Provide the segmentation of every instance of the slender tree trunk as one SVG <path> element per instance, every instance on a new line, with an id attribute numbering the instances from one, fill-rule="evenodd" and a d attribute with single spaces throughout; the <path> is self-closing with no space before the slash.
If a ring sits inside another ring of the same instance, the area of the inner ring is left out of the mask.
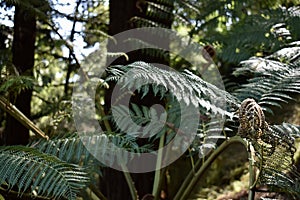
<path id="1" fill-rule="evenodd" d="M 146 14 L 147 6 L 146 1 L 140 0 L 128 0 L 124 1 L 116 0 L 110 0 L 110 17 L 109 34 L 114 35 L 130 29 L 137 28 L 131 21 L 132 17 L 138 16 L 143 18 L 147 18 Z M 130 193 L 126 182 L 123 173 L 109 168 L 105 168 L 103 174 L 103 181 L 100 185 L 101 189 L 110 200 L 131 199 Z M 149 173 L 135 174 L 131 174 L 140 200 L 147 194 L 151 194 L 152 190 L 154 175 L 154 171 Z M 126 64 L 131 63 L 135 61 L 143 61 L 151 63 L 168 64 L 168 61 L 164 60 L 161 58 L 146 56 L 141 49 L 133 52 L 128 53 L 129 61 L 127 61 L 123 58 L 118 59 L 113 62 L 113 64 Z M 154 97 L 154 94 L 148 94 L 145 98 L 141 99 L 138 95 L 132 98 L 130 101 L 139 105 L 151 106 L 154 104 L 164 104 L 160 98 Z M 110 109 L 111 101 L 111 94 L 113 90 L 113 85 L 111 85 L 105 96 L 106 112 Z M 167 27 L 171 27 L 172 21 L 170 17 L 164 25 Z M 146 141 L 138 141 L 141 145 Z M 108 46 L 108 51 L 111 51 L 109 44 Z"/>
<path id="2" fill-rule="evenodd" d="M 15 6 L 14 25 L 14 36 L 12 48 L 12 62 L 17 71 L 20 75 L 33 76 L 34 57 L 36 29 L 36 19 L 35 14 L 17 5 Z M 7 115 L 5 135 L 5 144 L 8 145 L 20 144 L 24 144 L 28 143 L 29 137 L 29 130 L 12 117 Z M 11 94 L 11 102 L 22 112 L 28 117 L 30 117 L 30 105 L 31 101 L 32 91 L 27 89 L 23 91 L 16 96 Z"/>
<path id="3" fill-rule="evenodd" d="M 134 16 L 136 11 L 135 6 L 136 0 L 128 0 L 124 1 L 116 0 L 109 0 L 110 10 L 110 17 L 109 34 L 114 35 L 130 29 L 130 19 Z M 100 187 L 106 197 L 111 200 L 131 199 L 131 197 L 128 186 L 124 177 L 124 175 L 122 172 L 109 168 L 103 169 L 103 178 Z M 106 92 L 105 100 L 106 102 L 106 111 L 110 110 L 110 104 L 111 100 L 110 97 L 112 93 L 112 88 Z M 125 63 L 119 60 L 119 63 Z M 107 50 L 110 51 L 110 49 Z M 109 49 L 109 44 L 108 47 Z"/>

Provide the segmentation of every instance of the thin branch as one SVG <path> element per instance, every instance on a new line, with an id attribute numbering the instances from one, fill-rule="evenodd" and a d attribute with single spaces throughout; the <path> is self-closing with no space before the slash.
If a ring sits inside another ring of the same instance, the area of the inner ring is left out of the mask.
<path id="1" fill-rule="evenodd" d="M 79 69 L 83 75 L 84 81 L 90 80 L 89 79 L 87 75 L 80 66 L 81 66 L 79 61 L 76 56 L 73 49 L 73 45 L 69 42 L 65 40 L 61 34 L 59 33 L 57 28 L 52 24 L 48 22 L 45 22 L 46 24 L 50 26 L 53 31 L 57 34 L 62 41 L 64 41 L 66 46 L 69 50 L 71 54 L 71 55 L 75 62 L 78 67 L 79 65 Z"/>
<path id="2" fill-rule="evenodd" d="M 8 113 L 17 120 L 24 126 L 31 131 L 41 137 L 47 140 L 50 138 L 41 130 L 30 120 L 19 110 L 12 104 L 7 100 L 4 97 L 0 96 L 0 108 L 7 112 Z"/>
<path id="3" fill-rule="evenodd" d="M 69 53 L 68 62 L 69 63 L 67 68 L 67 72 L 65 82 L 64 93 L 67 97 L 68 93 L 69 85 L 69 81 L 71 74 L 73 70 L 72 69 L 72 60 L 73 50 L 69 49 Z M 78 22 L 77 20 L 77 16 L 79 12 L 79 7 L 82 1 L 83 0 L 78 0 L 76 4 L 75 10 L 74 11 L 74 15 L 72 27 L 70 35 L 70 41 L 73 42 L 74 40 L 76 24 Z M 80 66 L 79 64 L 78 66 Z"/>

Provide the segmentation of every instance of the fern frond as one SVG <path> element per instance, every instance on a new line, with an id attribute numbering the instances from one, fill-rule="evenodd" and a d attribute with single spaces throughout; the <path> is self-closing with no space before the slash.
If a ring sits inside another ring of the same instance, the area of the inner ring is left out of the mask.
<path id="1" fill-rule="evenodd" d="M 130 21 L 137 27 L 157 27 L 168 28 L 167 26 L 161 23 L 156 22 L 151 20 L 136 16 L 130 19 Z"/>
<path id="2" fill-rule="evenodd" d="M 4 82 L 0 87 L 0 94 L 3 93 L 1 94 L 8 92 L 12 94 L 17 94 L 21 92 L 22 90 L 31 89 L 33 88 L 34 84 L 34 80 L 32 77 L 26 76 L 18 76 L 14 77 L 11 77 Z"/>
<path id="3" fill-rule="evenodd" d="M 231 28 L 227 37 L 226 42 L 222 42 L 223 44 L 222 52 L 219 56 L 222 60 L 233 63 L 237 64 L 243 60 L 249 59 L 252 56 L 258 53 L 263 55 L 271 53 L 278 50 L 278 49 L 286 44 L 298 39 L 299 37 L 299 32 L 298 28 L 299 21 L 299 17 L 293 16 L 292 8 L 287 10 L 284 8 L 280 7 L 276 9 L 264 11 L 263 15 L 261 13 L 247 16 L 245 19 L 241 20 Z M 297 20 L 298 24 L 292 22 Z M 219 36 L 221 41 L 222 36 Z M 269 16 L 268 18 L 263 16 Z M 241 38 L 240 40 L 236 38 Z"/>
<path id="4" fill-rule="evenodd" d="M 53 156 L 45 154 L 33 148 L 21 146 L 10 146 L 8 147 L 0 147 L 0 161 L 1 165 L 0 170 L 0 181 L 1 185 L 6 185 L 10 189 L 16 188 L 20 194 L 29 193 L 34 198 L 35 194 L 50 198 L 59 198 L 63 197 L 69 199 L 75 199 L 77 194 L 87 183 L 88 179 L 83 169 L 77 166 L 66 163 Z"/>
<path id="5" fill-rule="evenodd" d="M 288 44 L 288 46 L 281 49 L 269 56 L 267 58 L 271 60 L 275 60 L 279 61 L 283 63 L 288 63 L 286 64 L 292 63 L 296 66 L 300 61 L 300 45 L 298 40 L 297 42 L 295 42 Z"/>
<path id="6" fill-rule="evenodd" d="M 118 106 L 112 106 L 114 123 L 117 128 L 133 136 L 138 135 L 142 136 L 143 137 L 148 137 L 156 134 L 159 133 L 162 128 L 165 121 L 166 116 L 164 113 L 159 116 L 160 113 L 156 113 L 158 112 L 153 108 L 150 108 L 143 106 L 140 108 L 135 104 L 130 104 L 132 105 L 132 109 L 130 109 L 126 106 L 122 105 Z"/>
<path id="7" fill-rule="evenodd" d="M 270 128 L 275 129 L 276 129 L 276 132 L 286 133 L 287 134 L 291 136 L 291 137 L 298 138 L 300 137 L 300 125 L 296 125 L 287 123 L 283 123 L 282 125 L 274 125 Z"/>
<path id="8" fill-rule="evenodd" d="M 296 126 L 289 124 L 285 123 L 281 125 L 273 125 L 269 127 L 269 130 L 264 133 L 263 137 L 263 141 L 251 141 L 256 151 L 257 160 L 254 164 L 260 169 L 258 180 L 259 184 L 268 185 L 270 190 L 278 191 L 287 192 L 295 196 L 299 197 L 300 193 L 299 185 L 300 175 L 294 165 L 294 154 L 296 150 L 294 143 L 294 136 L 299 135 L 300 129 Z M 267 145 L 264 141 L 267 141 Z"/>
<path id="9" fill-rule="evenodd" d="M 32 147 L 44 153 L 58 157 L 60 159 L 69 163 L 79 164 L 82 161 L 86 161 L 82 163 L 86 164 L 89 161 L 93 160 L 89 153 L 84 146 L 78 134 L 67 134 L 62 136 L 57 136 L 48 140 L 48 141 L 41 139 L 32 141 L 29 145 L 29 147 Z"/>
<path id="10" fill-rule="evenodd" d="M 248 75 L 257 74 L 262 75 L 266 73 L 270 73 L 284 71 L 288 71 L 288 65 L 283 63 L 279 61 L 271 60 L 266 58 L 252 57 L 249 59 L 241 62 L 241 67 L 237 68 L 234 72 L 233 74 L 236 76 L 244 75 Z"/>
<path id="11" fill-rule="evenodd" d="M 133 49 L 141 49 L 142 52 L 144 56 L 151 57 L 159 58 L 167 61 L 169 58 L 169 54 L 167 51 L 163 51 L 160 47 L 154 45 L 142 40 L 134 38 L 130 38 L 125 41 L 128 42 Z M 160 37 L 164 34 L 162 29 L 162 31 L 153 34 L 156 34 L 150 36 Z M 150 30 L 149 28 L 148 30 Z"/>
<path id="12" fill-rule="evenodd" d="M 169 71 L 155 67 L 149 64 L 142 62 L 137 62 L 124 66 L 116 66 L 109 69 L 110 77 L 106 80 L 118 80 L 118 83 L 122 85 L 123 90 L 125 88 L 130 90 L 136 88 L 143 96 L 147 94 L 149 90 L 149 85 L 144 86 L 145 82 L 149 82 L 153 91 L 156 96 L 158 95 L 162 98 L 167 97 L 170 95 L 178 101 L 188 105 L 192 105 L 196 107 L 201 107 L 214 114 L 226 115 L 232 118 L 233 114 L 222 108 L 222 103 L 230 103 L 237 105 L 237 100 L 233 96 L 228 93 L 205 81 L 188 71 L 180 74 L 180 73 L 173 71 Z M 211 103 L 216 100 L 220 99 L 222 96 L 225 102 L 219 102 Z M 216 104 L 221 103 L 220 106 Z"/>
<path id="13" fill-rule="evenodd" d="M 168 24 L 172 22 L 172 18 L 169 17 L 173 15 L 172 12 L 172 7 L 169 7 L 158 4 L 152 2 L 148 2 L 148 5 L 146 14 L 149 19 L 152 19 L 159 22 L 166 22 Z"/>
<path id="14" fill-rule="evenodd" d="M 300 45 L 296 42 L 294 42 L 283 48 L 264 58 L 254 57 L 251 58 L 247 60 L 241 62 L 241 67 L 240 67 L 234 71 L 234 75 L 238 76 L 241 75 L 253 74 L 257 75 L 270 74 L 283 71 L 284 72 L 288 72 L 295 69 L 297 70 L 298 69 L 298 65 L 297 65 L 300 61 Z"/>
<path id="15" fill-rule="evenodd" d="M 149 2 L 151 2 L 162 5 L 167 6 L 168 6 L 168 7 L 173 5 L 173 1 L 171 0 L 149 0 Z"/>
<path id="16" fill-rule="evenodd" d="M 222 140 L 222 141 L 227 139 L 227 134 L 229 134 L 233 130 L 229 128 L 222 125 L 222 121 L 221 123 L 220 121 L 215 119 L 216 120 L 212 120 L 209 122 L 202 122 L 199 127 L 196 137 L 191 146 L 193 150 L 199 153 L 199 157 L 201 158 L 205 156 L 209 152 L 217 148 L 217 142 L 218 140 Z M 226 131 L 226 136 L 225 134 Z"/>
<path id="17" fill-rule="evenodd" d="M 130 110 L 127 106 L 122 105 L 116 106 L 112 108 L 114 123 L 118 130 L 119 130 L 133 136 L 146 137 L 154 140 L 160 138 L 163 134 L 167 133 L 166 139 L 166 143 L 172 140 L 177 133 L 185 131 L 184 134 L 188 134 L 188 130 L 181 130 L 180 127 L 194 127 L 194 125 L 188 123 L 194 123 L 195 121 L 189 119 L 196 116 L 188 116 L 193 114 L 182 111 L 178 102 L 173 102 L 167 105 L 167 111 L 160 110 L 160 108 L 151 107 L 149 108 L 145 106 L 139 106 L 135 104 L 131 104 Z"/>
<path id="18" fill-rule="evenodd" d="M 243 75 L 250 75 L 255 77 L 249 79 L 248 83 L 242 85 L 239 89 L 235 90 L 234 95 L 241 99 L 241 100 L 249 97 L 257 100 L 264 110 L 272 113 L 271 106 L 281 107 L 282 103 L 287 103 L 292 100 L 295 95 L 300 93 L 300 68 L 298 64 L 298 57 L 300 53 L 298 48 L 293 47 L 289 47 L 276 52 L 272 55 L 265 58 L 256 58 L 254 57 L 248 60 L 242 62 L 242 67 L 238 69 L 234 72 L 236 76 Z M 283 59 L 288 63 L 283 63 L 282 60 Z M 277 60 L 273 59 L 277 58 Z"/>
<path id="19" fill-rule="evenodd" d="M 138 0 L 138 3 L 145 4 L 146 9 L 144 12 L 143 17 L 139 16 L 136 16 L 131 19 L 131 23 L 132 21 L 134 23 L 136 27 L 163 27 L 167 28 L 172 22 L 173 15 L 172 10 L 173 12 L 173 1 L 167 0 L 163 1 L 149 1 L 139 2 Z M 143 10 L 139 5 L 138 7 L 142 13 L 144 11 Z"/>
<path id="20" fill-rule="evenodd" d="M 112 57 L 122 57 L 123 56 L 128 62 L 129 58 L 128 55 L 126 53 L 120 52 L 107 52 L 107 56 Z"/>
<path id="21" fill-rule="evenodd" d="M 257 156 L 259 157 L 259 161 L 256 162 L 257 167 L 261 169 L 259 176 L 258 183 L 262 185 L 266 185 L 270 187 L 268 188 L 273 191 L 280 191 L 290 193 L 299 197 L 300 191 L 299 187 L 298 187 L 300 175 L 297 170 L 293 164 L 293 153 L 290 152 L 289 147 L 279 144 L 278 144 L 275 149 L 273 153 L 269 156 L 269 147 L 265 146 L 256 147 Z"/>
<path id="22" fill-rule="evenodd" d="M 33 147 L 44 153 L 56 156 L 60 159 L 69 163 L 80 164 L 87 166 L 97 164 L 101 164 L 94 158 L 100 158 L 96 155 L 105 155 L 111 153 L 113 154 L 115 150 L 108 142 L 112 143 L 118 147 L 137 153 L 149 151 L 151 147 L 150 145 L 139 146 L 136 142 L 136 140 L 133 136 L 113 133 L 102 133 L 98 133 L 80 134 L 79 133 L 67 134 L 62 136 L 58 136 L 50 139 L 48 141 L 44 140 L 39 140 L 33 141 L 30 145 L 30 147 Z M 91 149 L 86 148 L 91 146 L 97 146 L 97 150 L 90 152 Z M 111 162 L 114 162 L 113 155 Z"/>

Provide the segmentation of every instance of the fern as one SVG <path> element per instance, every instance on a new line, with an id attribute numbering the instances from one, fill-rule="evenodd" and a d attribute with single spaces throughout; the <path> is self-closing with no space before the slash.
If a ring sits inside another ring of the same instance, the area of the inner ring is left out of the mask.
<path id="1" fill-rule="evenodd" d="M 225 41 L 223 35 L 216 36 L 215 40 L 221 41 L 222 47 L 222 53 L 218 56 L 224 61 L 236 64 L 249 58 L 254 55 L 258 55 L 265 56 L 283 47 L 282 46 L 299 38 L 299 31 L 297 27 L 299 28 L 299 17 L 295 14 L 299 7 L 292 7 L 288 9 L 280 7 L 276 9 L 260 12 L 257 14 L 247 16 L 246 18 L 233 25 L 227 36 L 225 36 L 226 40 Z"/>
<path id="2" fill-rule="evenodd" d="M 32 77 L 24 76 L 15 76 L 17 77 L 12 77 L 7 80 L 3 83 L 1 84 L 0 89 L 0 94 L 3 94 L 7 92 L 12 93 L 18 94 L 19 93 L 23 90 L 30 89 L 32 89 L 34 85 L 34 80 Z"/>
<path id="3" fill-rule="evenodd" d="M 243 75 L 248 75 L 255 76 L 247 81 L 249 82 L 243 85 L 239 89 L 235 90 L 234 95 L 241 99 L 241 100 L 250 97 L 256 99 L 263 108 L 268 112 L 273 113 L 271 106 L 281 107 L 283 103 L 287 103 L 294 99 L 295 95 L 300 94 L 300 69 L 298 63 L 297 65 L 299 52 L 298 48 L 292 47 L 280 50 L 269 56 L 265 58 L 258 58 L 254 57 L 248 60 L 242 62 L 242 67 L 236 70 L 234 74 L 238 76 Z M 279 60 L 284 60 L 284 63 Z M 277 58 L 277 60 L 273 59 Z"/>
<path id="4" fill-rule="evenodd" d="M 235 70 L 234 74 L 238 76 L 239 75 L 255 74 L 260 75 L 267 74 L 271 74 L 275 72 L 288 72 L 295 69 L 297 70 L 298 66 L 297 65 L 300 61 L 300 47 L 299 41 L 297 41 L 289 44 L 270 55 L 265 57 L 266 58 L 253 57 L 240 63 L 242 67 L 239 68 Z"/>
<path id="5" fill-rule="evenodd" d="M 272 132 L 281 133 L 281 135 L 288 135 L 293 138 L 300 138 L 300 126 L 295 125 L 287 123 L 283 123 L 282 125 L 275 125 L 271 126 L 271 129 L 274 131 Z"/>
<path id="6" fill-rule="evenodd" d="M 169 0 L 151 0 L 151 2 L 162 5 L 167 6 L 172 6 L 173 5 L 173 1 Z"/>
<path id="7" fill-rule="evenodd" d="M 140 17 L 136 16 L 132 18 L 131 19 L 130 21 L 137 27 L 159 27 L 168 28 L 167 26 L 161 23 L 157 22 L 147 19 Z"/>
<path id="8" fill-rule="evenodd" d="M 96 159 L 106 157 L 102 155 L 114 155 L 116 149 L 111 143 L 119 147 L 135 153 L 146 152 L 151 149 L 151 145 L 140 146 L 136 143 L 136 139 L 129 135 L 120 134 L 112 133 L 100 133 L 96 133 L 82 134 L 76 133 L 57 136 L 48 140 L 36 140 L 31 142 L 30 147 L 33 147 L 44 153 L 48 154 L 53 155 L 64 161 L 69 163 L 80 164 L 86 166 L 92 167 L 99 164 L 105 160 L 96 160 Z M 105 162 L 113 163 L 115 156 L 107 156 L 111 159 Z M 94 151 L 90 150 L 94 149 Z"/>
<path id="9" fill-rule="evenodd" d="M 0 170 L 0 180 L 2 187 L 7 186 L 7 189 L 17 189 L 19 194 L 30 193 L 33 199 L 36 195 L 51 198 L 59 198 L 63 197 L 69 199 L 74 199 L 76 195 L 86 184 L 88 180 L 85 173 L 82 168 L 62 161 L 55 157 L 42 153 L 39 151 L 29 147 L 19 146 L 11 146 L 7 147 L 0 147 L 0 161 L 1 165 Z"/>
<path id="10" fill-rule="evenodd" d="M 162 59 L 166 61 L 169 59 L 169 52 L 161 50 L 158 46 L 148 43 L 145 41 L 138 39 L 134 38 L 130 38 L 125 41 L 127 42 L 131 45 L 133 49 L 141 49 L 143 54 L 143 55 L 147 56 L 154 57 Z M 165 29 L 159 29 L 161 30 L 160 32 L 162 33 L 152 33 L 156 35 L 154 35 L 153 34 L 148 32 L 148 34 L 151 34 L 150 38 L 152 36 L 156 38 L 159 37 L 163 37 L 164 34 L 168 34 Z M 147 31 L 151 31 L 151 28 L 148 28 Z M 170 31 L 169 35 L 171 33 Z"/>
<path id="11" fill-rule="evenodd" d="M 85 164 L 94 159 L 90 156 L 90 154 L 86 149 L 81 141 L 80 137 L 76 134 L 66 134 L 62 136 L 57 136 L 48 140 L 49 141 L 41 139 L 32 141 L 28 146 L 37 149 L 42 152 L 51 155 L 53 155 L 62 160 L 66 162 L 71 163 L 78 164 L 82 162 Z"/>
<path id="12" fill-rule="evenodd" d="M 223 141 L 227 139 L 227 134 L 231 133 L 233 130 L 227 127 L 223 126 L 222 122 L 219 120 L 214 119 L 208 122 L 202 122 L 200 125 L 196 136 L 191 147 L 193 151 L 198 152 L 200 158 L 203 158 L 208 153 L 212 150 L 216 149 L 218 145 L 217 146 L 217 141 L 219 140 Z"/>
<path id="13" fill-rule="evenodd" d="M 169 28 L 169 27 L 172 22 L 172 18 L 173 14 L 172 15 L 173 5 L 173 1 L 167 0 L 163 0 L 165 1 L 138 1 L 138 6 L 137 6 L 140 10 L 140 11 L 144 13 L 143 16 L 136 16 L 131 19 L 131 22 L 137 27 L 162 27 Z M 141 5 L 144 4 L 143 6 L 145 6 L 146 10 L 143 10 Z"/>
<path id="14" fill-rule="evenodd" d="M 128 107 L 123 105 L 117 106 L 112 106 L 114 123 L 117 128 L 133 136 L 137 135 L 141 135 L 142 137 L 146 137 L 146 135 L 150 136 L 156 134 L 162 129 L 162 125 L 165 120 L 165 115 L 163 114 L 159 117 L 157 111 L 153 108 L 148 109 L 150 108 L 144 106 L 143 105 L 141 109 L 135 104 L 130 104 L 132 105 L 132 109 L 128 112 Z M 130 117 L 132 118 L 132 122 L 131 123 Z"/>
<path id="15" fill-rule="evenodd" d="M 297 127 L 290 124 L 284 124 L 280 125 L 276 125 L 270 126 L 270 132 L 264 133 L 274 140 L 276 140 L 275 147 L 274 151 L 270 154 L 270 146 L 265 144 L 266 143 L 260 144 L 255 142 L 253 143 L 256 151 L 256 155 L 258 160 L 254 163 L 260 171 L 258 179 L 258 183 L 262 185 L 268 185 L 270 190 L 278 191 L 287 192 L 295 196 L 299 197 L 300 193 L 299 185 L 300 175 L 294 165 L 294 154 L 296 150 L 294 144 L 294 140 L 293 135 L 299 136 L 300 131 Z"/>
<path id="16" fill-rule="evenodd" d="M 127 106 L 121 105 L 112 107 L 114 123 L 117 129 L 126 133 L 133 136 L 146 137 L 151 140 L 155 140 L 160 138 L 163 134 L 167 133 L 166 140 L 166 144 L 173 139 L 177 132 L 184 131 L 179 129 L 181 127 L 194 127 L 194 120 L 190 120 L 193 115 L 193 114 L 181 111 L 180 106 L 177 102 L 173 102 L 167 105 L 167 111 L 163 111 L 158 108 L 153 107 L 139 106 L 135 104 L 131 104 L 131 108 L 129 110 Z M 131 122 L 130 117 L 132 120 Z"/>
<path id="17" fill-rule="evenodd" d="M 136 86 L 143 86 L 136 90 L 144 96 L 148 93 L 150 86 L 145 84 L 145 80 L 149 81 L 152 90 L 155 95 L 159 95 L 161 98 L 168 97 L 176 98 L 177 101 L 182 102 L 187 106 L 192 105 L 196 107 L 200 106 L 202 108 L 214 114 L 226 115 L 232 118 L 233 114 L 227 111 L 221 107 L 223 102 L 219 102 L 221 105 L 213 105 L 213 100 L 221 99 L 219 98 L 223 96 L 225 101 L 234 105 L 238 104 L 237 100 L 230 94 L 203 80 L 197 76 L 188 71 L 181 74 L 177 72 L 164 70 L 143 62 L 137 62 L 124 66 L 115 66 L 107 71 L 111 74 L 107 81 L 114 80 L 118 80 L 118 84 L 122 84 L 122 89 L 127 88 L 128 90 L 135 89 Z"/>
<path id="18" fill-rule="evenodd" d="M 146 15 L 148 17 L 151 19 L 153 19 L 160 22 L 163 22 L 163 24 L 168 24 L 172 23 L 172 18 L 169 17 L 172 16 L 172 9 L 174 7 L 169 7 L 162 5 L 151 2 L 148 2 L 148 5 Z"/>

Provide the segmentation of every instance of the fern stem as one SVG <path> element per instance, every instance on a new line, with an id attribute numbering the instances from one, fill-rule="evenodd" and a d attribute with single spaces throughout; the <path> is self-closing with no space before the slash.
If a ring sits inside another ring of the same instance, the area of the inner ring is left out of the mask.
<path id="1" fill-rule="evenodd" d="M 128 186 L 129 188 L 132 199 L 133 200 L 138 200 L 138 196 L 137 191 L 134 185 L 134 183 L 131 177 L 129 172 L 128 171 L 127 167 L 122 163 L 124 162 L 120 162 L 121 164 L 121 165 L 123 172 L 124 175 Z"/>
<path id="2" fill-rule="evenodd" d="M 88 195 L 90 200 L 101 200 L 90 188 L 86 188 L 86 190 L 85 190 Z"/>
<path id="3" fill-rule="evenodd" d="M 34 198 L 36 200 L 49 200 L 49 197 L 45 197 L 37 195 L 34 195 L 34 196 L 30 193 L 24 193 L 20 194 L 20 192 L 15 191 L 11 189 L 9 189 L 9 190 L 2 187 L 0 187 L 0 194 L 6 197 L 6 199 L 16 199 L 16 198 L 20 199 L 24 199 L 24 200 L 28 199 L 32 199 Z M 2 184 L 5 185 L 7 188 L 7 185 L 6 184 Z M 0 199 L 2 200 L 1 197 Z"/>
<path id="4" fill-rule="evenodd" d="M 121 164 L 122 170 L 128 186 L 129 188 L 132 199 L 133 200 L 138 200 L 138 196 L 137 191 L 134 185 L 134 183 L 127 168 L 123 163 L 124 162 L 120 162 Z M 108 120 L 106 119 L 104 119 L 104 125 L 107 131 L 111 132 L 112 130 L 112 129 Z M 105 112 L 103 108 L 104 107 L 100 105 L 99 107 L 100 113 L 102 116 L 102 117 L 106 116 Z"/>
<path id="5" fill-rule="evenodd" d="M 111 126 L 110 125 L 107 119 L 105 119 L 103 120 L 104 124 L 105 127 L 108 132 L 112 132 Z M 100 113 L 102 117 L 106 116 L 104 109 L 102 105 L 99 105 L 99 107 Z"/>
<path id="6" fill-rule="evenodd" d="M 188 149 L 190 156 L 191 164 L 193 173 L 195 173 L 195 165 L 194 160 L 192 155 L 192 151 L 190 147 Z"/>
<path id="7" fill-rule="evenodd" d="M 164 133 L 160 138 L 159 145 L 158 155 L 156 164 L 156 168 L 157 170 L 155 172 L 153 187 L 152 193 L 155 198 L 153 199 L 158 199 L 158 193 L 161 177 L 161 169 L 160 171 L 162 160 L 162 154 L 163 152 L 159 149 L 162 149 L 164 145 L 165 135 Z"/>
<path id="8" fill-rule="evenodd" d="M 248 200 L 254 200 L 255 194 L 255 188 L 257 183 L 258 177 L 262 169 L 262 162 L 263 158 L 261 160 L 259 168 L 259 173 L 256 177 L 256 173 L 254 168 L 255 162 L 254 158 L 255 156 L 255 151 L 251 143 L 248 143 L 249 161 L 249 189 Z M 261 155 L 263 156 L 263 149 L 261 149 Z"/>
<path id="9" fill-rule="evenodd" d="M 50 138 L 41 130 L 30 120 L 18 109 L 7 100 L 4 97 L 0 96 L 0 108 L 7 112 L 8 113 L 21 123 L 24 126 L 39 136 L 47 140 Z"/>
<path id="10" fill-rule="evenodd" d="M 244 145 L 246 149 L 247 148 L 247 144 L 241 137 L 237 136 L 235 136 L 226 141 L 223 142 L 208 158 L 203 164 L 197 172 L 193 175 L 193 172 L 191 171 L 187 178 L 181 186 L 173 200 L 184 200 L 188 198 L 188 196 L 192 191 L 192 190 L 199 179 L 206 171 L 220 154 L 227 148 L 231 145 L 235 143 L 240 143 Z"/>
<path id="11" fill-rule="evenodd" d="M 94 185 L 89 185 L 91 186 L 87 189 L 91 191 L 89 192 L 92 192 L 96 197 L 97 195 L 97 199 L 102 200 L 107 200 L 107 198 L 101 193 L 102 192 L 98 190 Z"/>
<path id="12" fill-rule="evenodd" d="M 255 192 L 253 187 L 252 189 L 249 190 L 248 199 L 249 200 L 254 200 L 255 196 Z"/>

